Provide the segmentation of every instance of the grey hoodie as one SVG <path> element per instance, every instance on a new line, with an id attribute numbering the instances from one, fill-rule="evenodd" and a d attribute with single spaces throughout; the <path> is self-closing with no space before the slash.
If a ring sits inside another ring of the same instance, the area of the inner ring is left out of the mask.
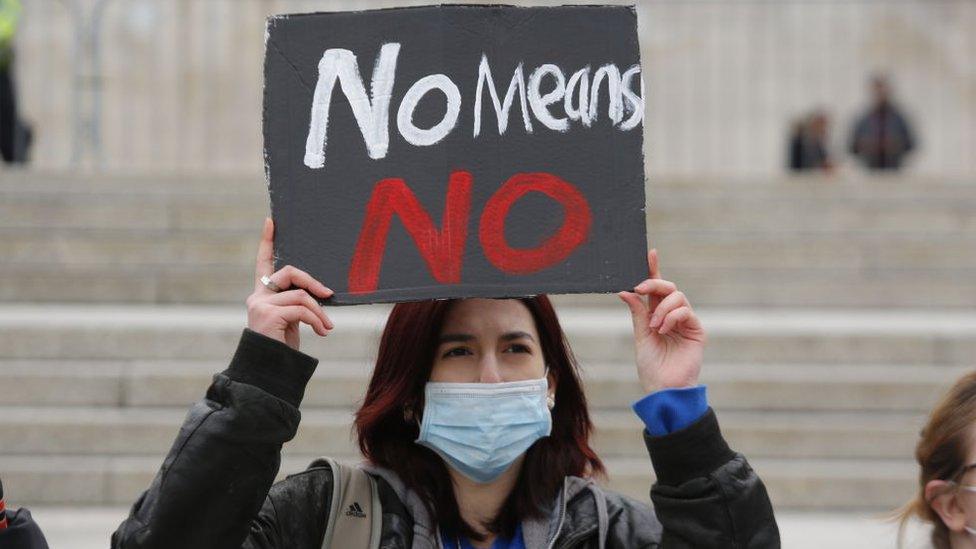
<path id="1" fill-rule="evenodd" d="M 527 548 L 543 548 L 550 549 L 554 547 L 565 521 L 567 503 L 583 491 L 590 490 L 597 510 L 598 545 L 599 549 L 604 549 L 607 535 L 609 521 L 604 492 L 593 480 L 572 476 L 564 477 L 563 487 L 551 507 L 551 512 L 545 517 L 524 520 L 522 524 L 523 541 Z M 393 471 L 364 462 L 358 465 L 370 474 L 383 478 L 391 487 L 410 512 L 414 520 L 412 549 L 443 549 L 442 539 L 438 528 L 432 524 L 426 508 L 417 494 L 408 488 Z M 645 505 L 648 520 L 659 525 L 650 506 Z"/>

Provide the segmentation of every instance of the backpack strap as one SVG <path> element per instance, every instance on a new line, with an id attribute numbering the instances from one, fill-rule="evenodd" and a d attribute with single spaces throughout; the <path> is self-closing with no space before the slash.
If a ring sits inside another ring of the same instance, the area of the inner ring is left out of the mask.
<path id="1" fill-rule="evenodd" d="M 333 490 L 326 529 L 321 549 L 339 548 L 364 549 L 378 549 L 380 541 L 382 522 L 382 512 L 376 482 L 371 476 L 362 469 L 341 463 L 332 458 L 323 458 L 333 472 Z"/>

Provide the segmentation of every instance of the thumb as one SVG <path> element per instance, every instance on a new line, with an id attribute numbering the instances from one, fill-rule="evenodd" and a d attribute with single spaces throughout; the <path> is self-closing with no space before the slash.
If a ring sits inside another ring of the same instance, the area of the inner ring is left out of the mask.
<path id="1" fill-rule="evenodd" d="M 643 339 L 649 331 L 649 316 L 647 306 L 641 296 L 635 293 L 622 291 L 617 294 L 623 302 L 627 304 L 631 313 L 635 338 L 639 340 Z"/>

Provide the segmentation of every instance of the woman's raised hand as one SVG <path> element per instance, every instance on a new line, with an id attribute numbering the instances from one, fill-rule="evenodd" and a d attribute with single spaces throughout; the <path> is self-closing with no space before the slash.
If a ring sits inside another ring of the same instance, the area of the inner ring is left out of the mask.
<path id="1" fill-rule="evenodd" d="M 300 350 L 299 323 L 309 324 L 319 336 L 325 336 L 335 326 L 311 294 L 324 298 L 330 297 L 334 292 L 306 273 L 290 265 L 274 272 L 273 247 L 274 224 L 270 218 L 266 218 L 256 260 L 255 291 L 246 299 L 249 329 L 285 343 L 294 349 Z M 281 291 L 275 292 L 268 288 L 261 279 L 267 275 Z"/>
<path id="2" fill-rule="evenodd" d="M 658 264 L 657 250 L 653 249 L 648 253 L 650 278 L 637 285 L 632 292 L 619 292 L 619 297 L 629 306 L 632 316 L 638 374 L 643 390 L 647 393 L 669 388 L 691 387 L 697 384 L 702 362 L 706 335 L 702 326 L 685 295 L 671 282 L 661 279 Z"/>

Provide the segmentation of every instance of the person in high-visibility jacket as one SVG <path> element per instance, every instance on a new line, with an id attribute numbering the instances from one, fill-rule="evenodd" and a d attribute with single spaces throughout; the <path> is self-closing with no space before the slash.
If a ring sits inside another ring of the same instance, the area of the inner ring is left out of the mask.
<path id="1" fill-rule="evenodd" d="M 14 54 L 14 41 L 21 14 L 20 0 L 0 0 L 0 154 L 6 163 L 25 162 L 30 130 L 21 123 L 18 115 L 17 102 L 13 76 Z"/>
<path id="2" fill-rule="evenodd" d="M 21 11 L 21 5 L 19 0 L 0 0 L 0 47 L 7 48 L 13 40 L 19 20 Z"/>

